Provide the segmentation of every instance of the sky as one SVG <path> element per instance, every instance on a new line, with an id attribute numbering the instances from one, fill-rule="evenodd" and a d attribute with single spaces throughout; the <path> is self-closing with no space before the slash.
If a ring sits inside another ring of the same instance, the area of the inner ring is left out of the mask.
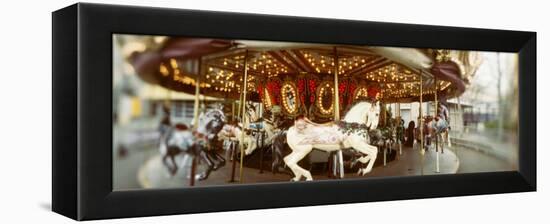
<path id="1" fill-rule="evenodd" d="M 496 103 L 498 98 L 497 85 L 498 72 L 497 57 L 500 57 L 500 63 L 502 74 L 501 89 L 503 96 L 512 91 L 512 85 L 514 81 L 514 76 L 517 75 L 517 68 L 514 61 L 517 60 L 517 54 L 515 53 L 479 52 L 482 54 L 483 61 L 471 82 L 463 96 L 464 100 L 468 101 L 472 101 L 475 96 L 475 90 L 478 88 L 479 92 L 477 97 L 478 101 L 494 104 Z"/>

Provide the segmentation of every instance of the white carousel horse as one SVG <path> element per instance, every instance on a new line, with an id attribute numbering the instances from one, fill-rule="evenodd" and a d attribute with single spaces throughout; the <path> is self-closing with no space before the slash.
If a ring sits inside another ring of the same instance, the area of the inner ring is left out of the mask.
<path id="1" fill-rule="evenodd" d="M 277 129 L 273 123 L 274 120 L 273 117 L 269 118 L 263 117 L 259 117 L 255 110 L 253 106 L 248 105 L 246 110 L 245 123 L 252 129 L 256 129 L 256 130 L 260 129 L 265 131 L 265 136 L 262 143 L 263 146 L 271 145 L 273 138 L 276 133 L 281 130 Z M 248 151 L 246 151 L 246 155 L 250 154 L 258 147 L 255 142 L 253 147 L 250 147 Z M 259 135 L 254 136 L 255 139 L 259 138 Z"/>
<path id="2" fill-rule="evenodd" d="M 226 140 L 231 140 L 235 141 L 240 142 L 241 138 L 241 134 L 244 134 L 244 144 L 246 147 L 245 151 L 245 155 L 249 155 L 253 152 L 258 148 L 258 140 L 259 136 L 251 133 L 247 134 L 247 132 L 242 133 L 243 122 L 238 125 L 227 124 L 223 127 L 221 132 L 219 134 L 219 138 Z M 279 130 L 275 128 L 271 120 L 265 118 L 260 120 L 257 115 L 253 107 L 247 105 L 244 122 L 244 126 L 250 127 L 252 125 L 261 129 L 264 130 L 266 135 L 263 139 L 263 146 L 271 145 L 272 143 L 273 137 Z"/>
<path id="3" fill-rule="evenodd" d="M 303 175 L 307 181 L 313 180 L 311 173 L 297 164 L 301 160 L 315 148 L 327 152 L 332 152 L 348 148 L 352 148 L 364 155 L 356 160 L 366 165 L 366 168 L 360 168 L 360 173 L 364 175 L 372 170 L 373 165 L 377 155 L 377 147 L 370 145 L 367 138 L 362 134 L 357 132 L 353 132 L 345 134 L 340 130 L 338 125 L 334 123 L 318 124 L 311 122 L 304 118 L 295 121 L 294 126 L 290 127 L 287 133 L 287 143 L 293 151 L 283 159 L 287 166 L 291 169 L 295 176 L 292 180 L 299 181 Z M 371 129 L 375 129 L 378 126 L 380 106 L 378 102 L 374 103 L 366 102 L 357 102 L 344 117 L 343 122 L 350 123 L 354 123 L 359 125 L 363 124 Z"/>
<path id="4" fill-rule="evenodd" d="M 222 129 L 218 134 L 218 137 L 222 140 L 226 140 L 240 142 L 241 140 L 241 134 L 244 134 L 244 141 L 243 143 L 246 148 L 245 152 L 252 151 L 253 151 L 256 146 L 256 140 L 251 135 L 247 135 L 247 134 L 243 132 L 241 127 L 237 125 L 225 124 Z"/>

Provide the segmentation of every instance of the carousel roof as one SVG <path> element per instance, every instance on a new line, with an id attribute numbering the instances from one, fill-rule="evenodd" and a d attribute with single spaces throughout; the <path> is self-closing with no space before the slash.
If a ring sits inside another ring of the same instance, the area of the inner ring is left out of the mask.
<path id="1" fill-rule="evenodd" d="M 407 102 L 418 101 L 422 84 L 423 101 L 433 100 L 435 90 L 449 98 L 460 95 L 465 91 L 465 86 L 474 74 L 479 62 L 476 52 L 406 48 L 292 43 L 263 41 L 210 39 L 204 38 L 167 38 L 156 46 L 140 52 L 134 52 L 129 58 L 139 76 L 144 80 L 173 90 L 191 93 L 195 91 L 196 79 L 200 73 L 200 90 L 202 94 L 211 96 L 238 99 L 242 88 L 245 63 L 245 56 L 248 76 L 247 90 L 250 94 L 249 100 L 260 101 L 256 87 L 272 80 L 290 80 L 300 77 L 314 77 L 320 80 L 334 80 L 334 73 L 337 72 L 339 80 L 369 87 L 375 86 L 380 89 L 382 100 L 386 102 Z"/>

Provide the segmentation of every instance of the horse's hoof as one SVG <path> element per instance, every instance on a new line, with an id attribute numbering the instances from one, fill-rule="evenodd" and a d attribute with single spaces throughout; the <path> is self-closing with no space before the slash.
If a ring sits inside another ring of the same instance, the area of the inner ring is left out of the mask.
<path id="1" fill-rule="evenodd" d="M 364 169 L 363 170 L 362 175 L 364 176 L 365 175 L 370 172 L 371 172 L 372 168 L 370 169 L 366 168 Z"/>
<path id="2" fill-rule="evenodd" d="M 195 180 L 197 180 L 201 181 L 206 179 L 207 178 L 206 175 L 202 174 L 198 174 L 196 175 L 195 176 Z"/>

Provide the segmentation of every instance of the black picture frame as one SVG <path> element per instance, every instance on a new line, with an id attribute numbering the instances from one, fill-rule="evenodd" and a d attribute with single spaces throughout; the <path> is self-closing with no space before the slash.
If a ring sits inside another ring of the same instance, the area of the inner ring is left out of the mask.
<path id="1" fill-rule="evenodd" d="M 253 209 L 425 198 L 536 191 L 536 32 L 527 32 L 390 23 L 217 12 L 78 3 L 52 13 L 53 31 L 52 110 L 53 128 L 53 175 L 52 210 L 68 217 L 79 220 Z M 394 46 L 401 47 L 462 49 L 519 53 L 519 171 L 442 175 L 395 177 L 289 183 L 281 183 L 152 190 L 112 191 L 112 33 L 208 37 L 304 42 Z"/>

